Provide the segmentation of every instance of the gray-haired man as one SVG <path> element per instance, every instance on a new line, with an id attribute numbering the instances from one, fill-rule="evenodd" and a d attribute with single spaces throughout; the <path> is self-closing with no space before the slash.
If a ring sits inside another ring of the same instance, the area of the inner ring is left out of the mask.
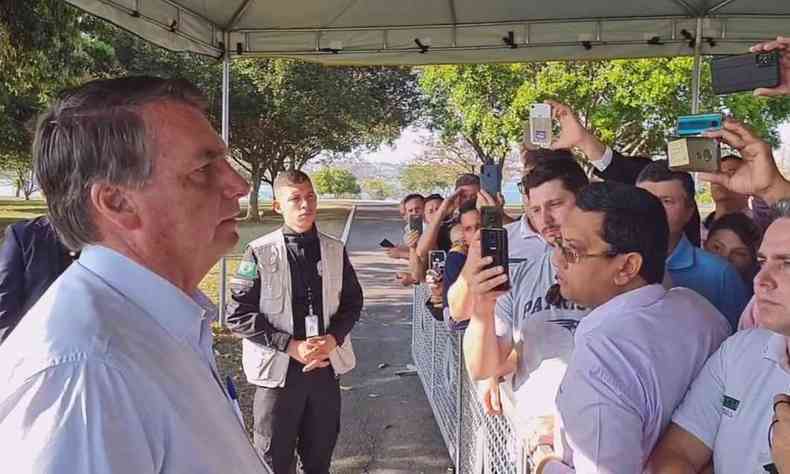
<path id="1" fill-rule="evenodd" d="M 33 149 L 36 175 L 46 196 L 51 220 L 65 244 L 82 255 L 41 297 L 0 349 L 0 438 L 5 452 L 4 471 L 43 473 L 228 473 L 269 472 L 251 446 L 216 370 L 206 310 L 193 300 L 199 282 L 220 257 L 238 241 L 236 218 L 239 208 L 238 200 L 250 187 L 225 159 L 227 149 L 204 115 L 202 94 L 188 82 L 145 78 L 93 81 L 64 94 L 39 120 Z"/>

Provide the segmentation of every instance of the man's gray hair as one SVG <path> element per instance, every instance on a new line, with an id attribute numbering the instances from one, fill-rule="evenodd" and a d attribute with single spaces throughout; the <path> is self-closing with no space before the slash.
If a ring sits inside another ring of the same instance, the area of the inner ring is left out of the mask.
<path id="1" fill-rule="evenodd" d="M 782 218 L 790 218 L 790 199 L 782 199 L 773 205 L 773 211 L 775 219 Z"/>
<path id="2" fill-rule="evenodd" d="M 47 199 L 50 218 L 63 242 L 72 250 L 77 250 L 100 239 L 90 203 L 90 192 L 92 184 L 102 182 L 114 185 L 140 189 L 147 183 L 153 172 L 154 142 L 151 138 L 152 130 L 146 128 L 140 108 L 153 103 L 180 103 L 205 111 L 205 96 L 187 80 L 150 77 L 127 77 L 115 79 L 96 80 L 66 91 L 39 117 L 33 144 L 34 171 L 42 191 Z"/>

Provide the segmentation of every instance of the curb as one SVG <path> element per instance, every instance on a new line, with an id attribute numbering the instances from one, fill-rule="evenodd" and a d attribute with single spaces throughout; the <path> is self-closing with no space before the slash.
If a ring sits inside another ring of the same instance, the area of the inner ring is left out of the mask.
<path id="1" fill-rule="evenodd" d="M 353 205 L 349 214 L 346 221 L 343 233 L 342 232 L 341 240 L 345 246 L 347 242 L 348 237 L 353 220 L 357 207 L 356 205 Z"/>

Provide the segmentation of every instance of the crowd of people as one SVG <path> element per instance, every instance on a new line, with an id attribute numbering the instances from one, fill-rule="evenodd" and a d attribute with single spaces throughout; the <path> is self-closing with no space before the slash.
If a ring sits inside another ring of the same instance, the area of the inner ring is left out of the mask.
<path id="1" fill-rule="evenodd" d="M 695 183 L 690 173 L 672 170 L 667 161 L 625 156 L 607 146 L 583 126 L 569 106 L 548 100 L 561 131 L 549 150 L 523 146 L 521 190 L 524 214 L 514 221 L 503 210 L 501 197 L 488 196 L 473 176 L 459 176 L 455 193 L 442 203 L 422 237 L 410 236 L 410 280 L 429 284 L 434 316 L 453 330 L 464 331 L 464 361 L 471 377 L 484 383 L 481 399 L 490 415 L 501 414 L 499 384 L 511 384 L 519 419 L 538 419 L 529 441 L 535 473 L 789 472 L 790 440 L 786 439 L 790 349 L 790 271 L 790 187 L 778 170 L 768 145 L 735 118 L 728 118 L 721 129 L 704 134 L 729 146 L 733 152 L 722 157 L 718 173 L 700 175 L 710 186 L 715 209 L 702 220 L 695 199 Z M 492 266 L 492 257 L 481 257 L 481 210 L 492 205 L 504 214 L 509 244 L 510 267 Z M 781 38 L 753 47 L 753 51 L 779 50 L 782 54 L 782 85 L 758 93 L 766 95 L 790 94 L 790 40 Z M 426 267 L 432 249 L 448 252 L 443 275 Z M 586 173 L 578 160 L 588 159 L 593 173 Z M 454 228 L 463 241 L 449 241 Z"/>
<path id="2" fill-rule="evenodd" d="M 242 364 L 247 381 L 255 386 L 253 441 L 249 443 L 231 381 L 222 381 L 214 357 L 210 325 L 219 311 L 197 286 L 216 261 L 238 242 L 239 200 L 250 186 L 226 161 L 227 147 L 207 120 L 205 96 L 188 82 L 145 77 L 95 80 L 65 92 L 38 120 L 33 149 L 36 177 L 47 199 L 48 216 L 8 226 L 0 254 L 0 430 L 11 472 L 190 472 L 289 473 L 299 464 L 306 473 L 328 473 L 340 426 L 340 376 L 356 366 L 351 334 L 363 307 L 363 293 L 343 243 L 316 228 L 317 197 L 309 176 L 299 171 L 282 172 L 274 181 L 274 211 L 283 217 L 283 226 L 250 242 L 230 284 L 232 299 L 225 312 L 230 330 L 243 340 Z M 501 414 L 500 387 L 510 383 L 520 415 L 538 420 L 528 442 L 536 474 L 569 473 L 790 472 L 790 183 L 778 170 L 769 145 L 734 118 L 704 136 L 726 143 L 735 153 L 722 159 L 719 172 L 699 175 L 711 185 L 716 210 L 701 220 L 691 175 L 670 169 L 666 161 L 622 156 L 584 128 L 569 106 L 550 102 L 561 131 L 550 149 L 521 149 L 523 214 L 516 219 L 505 213 L 502 195 L 488 195 L 476 174 L 459 175 L 451 196 L 408 194 L 400 204 L 405 224 L 402 241 L 386 251 L 389 257 L 408 260 L 408 270 L 396 276 L 405 286 L 424 282 L 431 290 L 427 308 L 452 331 L 462 331 L 466 370 L 480 385 L 481 398 L 491 416 Z M 509 265 L 495 265 L 481 250 L 481 229 L 495 224 L 508 235 Z M 790 95 L 790 38 L 755 45 L 753 51 L 780 51 L 783 83 L 764 95 Z M 592 177 L 584 171 L 574 150 L 591 163 Z M 483 220 L 494 209 L 502 224 Z"/>

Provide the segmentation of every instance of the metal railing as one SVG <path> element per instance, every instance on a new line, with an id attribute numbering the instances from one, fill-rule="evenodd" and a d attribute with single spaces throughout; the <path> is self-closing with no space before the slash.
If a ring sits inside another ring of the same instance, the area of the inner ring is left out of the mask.
<path id="1" fill-rule="evenodd" d="M 446 444 L 457 474 L 525 474 L 529 472 L 526 444 L 517 427 L 521 424 L 516 418 L 512 393 L 507 387 L 507 383 L 499 384 L 503 408 L 503 416 L 490 416 L 486 414 L 480 398 L 482 390 L 479 384 L 470 379 L 465 368 L 462 349 L 463 331 L 449 331 L 444 322 L 436 321 L 424 305 L 430 294 L 424 286 L 416 286 L 413 295 L 412 356 L 438 426 Z"/>

